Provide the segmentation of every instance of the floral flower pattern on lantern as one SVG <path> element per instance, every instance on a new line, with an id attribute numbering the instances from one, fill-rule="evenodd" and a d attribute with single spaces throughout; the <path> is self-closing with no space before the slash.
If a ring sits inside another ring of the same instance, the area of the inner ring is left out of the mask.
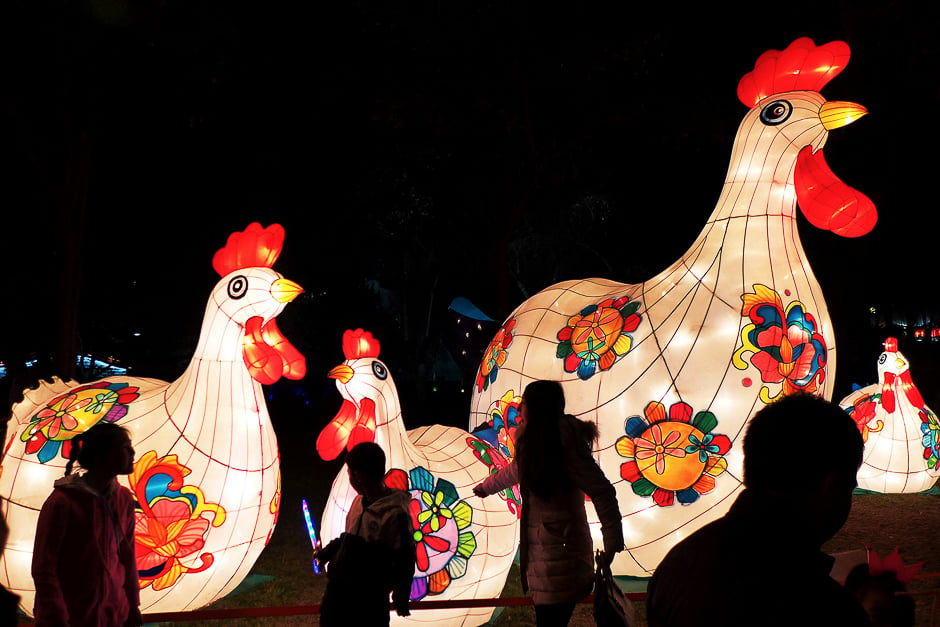
<path id="1" fill-rule="evenodd" d="M 878 432 L 882 430 L 885 423 L 881 420 L 877 420 L 873 425 L 872 422 L 875 418 L 877 408 L 880 404 L 881 394 L 879 393 L 874 394 L 864 393 L 853 402 L 853 406 L 845 409 L 849 416 L 853 418 L 863 438 L 863 442 L 867 442 L 869 434 Z"/>
<path id="2" fill-rule="evenodd" d="M 611 298 L 584 308 L 577 314 L 569 318 L 566 326 L 557 333 L 558 345 L 556 352 L 556 357 L 564 360 L 565 372 L 576 373 L 580 379 L 587 380 L 599 370 L 609 370 L 617 359 L 629 352 L 632 347 L 632 338 L 629 334 L 637 329 L 641 321 L 640 315 L 636 313 L 639 307 L 639 301 L 631 301 L 627 295 L 616 299 Z"/>
<path id="3" fill-rule="evenodd" d="M 469 559 L 476 549 L 476 539 L 471 529 L 473 509 L 460 498 L 454 485 L 443 479 L 437 479 L 424 467 L 416 467 L 408 473 L 401 469 L 392 469 L 387 473 L 385 481 L 388 486 L 409 491 L 412 497 L 410 508 L 416 551 L 416 563 L 410 598 L 416 600 L 443 593 L 453 580 L 465 576 Z"/>
<path id="4" fill-rule="evenodd" d="M 120 383 L 103 380 L 91 384 L 79 386 L 55 397 L 33 415 L 20 437 L 25 443 L 26 454 L 36 454 L 39 461 L 44 464 L 53 459 L 59 452 L 66 460 L 70 452 L 72 439 L 102 421 L 115 422 L 127 414 L 129 404 L 139 397 L 138 387 Z"/>
<path id="5" fill-rule="evenodd" d="M 509 459 L 513 458 L 515 454 L 515 443 L 518 429 L 522 424 L 521 407 L 522 396 L 517 396 L 511 388 L 505 392 L 489 409 L 490 420 L 478 426 L 474 431 L 474 435 L 492 445 L 505 457 Z"/>
<path id="6" fill-rule="evenodd" d="M 508 356 L 508 351 L 513 339 L 512 331 L 516 323 L 515 318 L 511 318 L 504 323 L 486 349 L 476 378 L 477 392 L 486 391 L 490 384 L 495 382 L 498 374 L 499 368 L 503 366 Z"/>
<path id="7" fill-rule="evenodd" d="M 184 479 L 192 471 L 178 462 L 176 454 L 158 459 L 156 451 L 148 451 L 134 464 L 134 471 L 129 477 L 130 488 L 135 498 L 135 525 L 136 559 L 141 590 L 149 585 L 155 590 L 162 590 L 173 586 L 183 574 L 204 571 L 214 563 L 214 556 L 210 553 L 197 554 L 205 546 L 205 537 L 210 525 L 217 527 L 223 524 L 227 513 L 219 504 L 206 503 L 200 488 L 184 484 Z M 193 563 L 198 558 L 199 565 L 183 565 L 184 559 Z"/>
<path id="8" fill-rule="evenodd" d="M 490 474 L 495 474 L 501 469 L 509 464 L 511 460 L 504 456 L 501 450 L 493 446 L 490 442 L 468 436 L 467 443 L 473 450 L 475 456 L 490 468 Z M 521 518 L 521 493 L 518 483 L 498 493 L 501 499 L 505 501 L 508 508 L 517 518 Z"/>
<path id="9" fill-rule="evenodd" d="M 763 383 L 782 384 L 781 391 L 771 397 L 769 387 L 763 386 L 760 392 L 761 401 L 768 403 L 781 394 L 787 395 L 796 392 L 815 393 L 825 378 L 825 366 L 827 362 L 827 348 L 825 340 L 819 332 L 816 318 L 797 300 L 784 307 L 779 293 L 766 286 L 755 283 L 753 293 L 745 293 L 742 297 L 743 304 L 742 315 L 751 321 L 741 330 L 741 344 L 733 355 L 732 362 L 737 369 L 744 370 L 749 366 L 742 357 L 746 353 L 751 353 L 750 364 L 759 369 Z"/>
<path id="10" fill-rule="evenodd" d="M 692 407 L 682 401 L 671 405 L 667 416 L 665 406 L 656 400 L 646 406 L 643 416 L 634 416 L 627 419 L 625 426 L 626 435 L 617 439 L 616 448 L 619 455 L 628 459 L 620 468 L 621 476 L 632 484 L 633 493 L 650 498 L 661 507 L 672 506 L 676 500 L 683 505 L 693 503 L 702 495 L 710 492 L 716 487 L 716 478 L 728 468 L 724 456 L 731 448 L 731 440 L 725 435 L 712 433 L 718 422 L 712 411 L 701 411 L 693 415 Z"/>
<path id="11" fill-rule="evenodd" d="M 929 468 L 933 470 L 940 470 L 940 424 L 936 415 L 928 408 L 925 406 L 919 410 L 919 416 L 921 420 L 922 444 L 924 448 L 924 458 Z"/>

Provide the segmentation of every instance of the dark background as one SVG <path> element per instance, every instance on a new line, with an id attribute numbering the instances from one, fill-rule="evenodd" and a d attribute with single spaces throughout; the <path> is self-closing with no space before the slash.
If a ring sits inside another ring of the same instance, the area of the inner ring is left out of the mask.
<path id="1" fill-rule="evenodd" d="M 172 380 L 182 372 L 195 347 L 206 299 L 217 279 L 210 260 L 229 234 L 253 221 L 283 224 L 288 235 L 276 269 L 308 290 L 277 319 L 282 331 L 308 358 L 308 375 L 301 383 L 281 382 L 270 393 L 332 411 L 340 401 L 325 373 L 340 360 L 343 329 L 365 327 L 379 337 L 411 422 L 466 423 L 470 386 L 480 351 L 503 319 L 526 297 L 560 279 L 600 276 L 633 283 L 647 279 L 681 256 L 702 227 L 719 196 L 738 123 L 747 110 L 736 98 L 736 85 L 761 53 L 807 35 L 818 44 L 841 38 L 853 49 L 849 66 L 822 91 L 831 100 L 853 100 L 868 107 L 871 115 L 830 135 L 825 157 L 838 177 L 873 198 L 880 218 L 872 234 L 850 241 L 798 221 L 805 249 L 830 306 L 839 352 L 835 399 L 876 379 L 876 360 L 885 337 L 897 333 L 927 402 L 937 408 L 940 343 L 914 342 L 912 327 L 936 325 L 937 117 L 940 112 L 940 17 L 933 6 L 895 2 L 671 3 L 598 2 L 585 7 L 506 2 L 241 2 L 89 0 L 82 2 L 16 0 L 0 7 L 0 252 L 2 256 L 0 359 L 7 367 L 6 390 L 38 375 L 96 376 L 73 364 L 76 352 L 115 359 L 133 374 Z M 471 328 L 447 307 L 455 296 L 468 298 L 496 321 Z M 322 424 L 329 417 L 312 408 L 306 418 Z M 28 358 L 40 362 L 25 375 L 18 366 Z"/>

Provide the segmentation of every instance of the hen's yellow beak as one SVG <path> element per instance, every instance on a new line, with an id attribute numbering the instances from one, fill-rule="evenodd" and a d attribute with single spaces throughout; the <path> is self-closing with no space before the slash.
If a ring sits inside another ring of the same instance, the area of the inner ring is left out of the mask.
<path id="1" fill-rule="evenodd" d="M 845 126 L 859 119 L 868 113 L 867 109 L 861 105 L 856 103 L 844 101 L 831 101 L 822 105 L 819 112 L 819 116 L 822 124 L 826 130 L 831 130 Z"/>
<path id="2" fill-rule="evenodd" d="M 284 278 L 278 278 L 271 286 L 270 291 L 273 298 L 279 302 L 286 303 L 293 300 L 304 291 L 300 285 L 294 282 Z"/>
<path id="3" fill-rule="evenodd" d="M 327 376 L 334 379 L 338 380 L 340 383 L 345 384 L 353 377 L 354 372 L 351 367 L 344 363 L 344 364 L 339 365 L 330 370 Z"/>

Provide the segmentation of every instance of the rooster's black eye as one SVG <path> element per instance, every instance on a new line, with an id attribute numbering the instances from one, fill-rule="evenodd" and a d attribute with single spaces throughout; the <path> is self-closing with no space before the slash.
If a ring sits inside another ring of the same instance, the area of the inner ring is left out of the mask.
<path id="1" fill-rule="evenodd" d="M 385 366 L 381 362 L 377 361 L 373 361 L 372 366 L 373 372 L 378 379 L 382 380 L 386 379 L 387 375 L 387 370 Z"/>
<path id="2" fill-rule="evenodd" d="M 878 362 L 881 366 L 882 365 L 886 362 L 887 358 L 887 353 L 882 353 L 879 358 Z"/>
<path id="3" fill-rule="evenodd" d="M 241 299 L 247 292 L 248 281 L 246 277 L 239 274 L 231 279 L 228 284 L 228 296 L 233 299 Z"/>
<path id="4" fill-rule="evenodd" d="M 767 125 L 772 126 L 781 124 L 789 118 L 792 112 L 792 106 L 787 100 L 777 100 L 765 106 L 762 110 L 760 115 L 761 121 Z"/>

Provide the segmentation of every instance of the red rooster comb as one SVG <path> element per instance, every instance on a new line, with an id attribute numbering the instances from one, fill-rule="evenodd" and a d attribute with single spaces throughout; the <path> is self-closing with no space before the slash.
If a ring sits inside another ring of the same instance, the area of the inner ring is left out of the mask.
<path id="1" fill-rule="evenodd" d="M 285 232 L 282 226 L 278 224 L 273 224 L 266 228 L 262 228 L 260 224 L 256 222 L 251 224 L 242 232 L 236 232 L 230 235 L 224 248 L 217 251 L 213 258 L 213 267 L 220 276 L 225 276 L 235 270 L 252 267 L 272 267 L 282 250 Z"/>
<path id="2" fill-rule="evenodd" d="M 741 102 L 750 108 L 765 98 L 774 94 L 789 91 L 803 90 L 820 91 L 827 83 L 844 69 L 850 58 L 850 51 L 846 42 L 836 41 L 817 47 L 809 37 L 803 37 L 792 42 L 784 51 L 770 50 L 761 55 L 756 61 L 754 70 L 745 75 L 739 83 L 737 93 Z"/>
<path id="3" fill-rule="evenodd" d="M 378 340 L 373 337 L 371 333 L 360 328 L 355 330 L 345 330 L 343 338 L 343 349 L 346 360 L 369 357 L 378 357 L 380 352 L 380 344 Z"/>
<path id="4" fill-rule="evenodd" d="M 903 585 L 909 583 L 923 568 L 925 562 L 920 562 L 915 564 L 905 565 L 900 555 L 899 547 L 895 547 L 893 551 L 884 558 L 879 557 L 877 553 L 870 547 L 867 547 L 869 564 L 869 571 L 871 575 L 879 575 L 887 573 L 893 574 L 898 581 Z"/>

